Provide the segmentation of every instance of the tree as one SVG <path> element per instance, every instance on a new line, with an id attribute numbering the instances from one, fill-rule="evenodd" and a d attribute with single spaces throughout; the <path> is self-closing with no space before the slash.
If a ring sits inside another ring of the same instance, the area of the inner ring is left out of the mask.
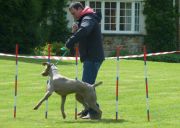
<path id="1" fill-rule="evenodd" d="M 64 8 L 66 4 L 65 0 L 0 0 L 0 52 L 3 52 L 14 53 L 14 47 L 17 42 L 20 46 L 20 53 L 31 53 L 33 48 L 48 41 L 52 42 L 53 41 L 65 41 L 65 36 L 61 36 L 63 35 L 61 34 L 66 35 L 68 34 L 67 26 L 67 22 L 65 16 L 66 14 L 63 9 Z M 47 24 L 48 21 L 52 22 L 52 24 Z"/>
<path id="2" fill-rule="evenodd" d="M 31 49 L 29 48 L 33 48 L 37 40 L 36 29 L 38 27 L 37 18 L 39 15 L 39 13 L 36 7 L 35 6 L 36 3 L 34 1 L 30 0 L 15 0 L 17 1 L 12 0 L 8 0 L 6 1 L 1 1 L 0 4 L 0 10 L 1 14 L 0 19 L 0 31 L 1 29 L 0 38 L 0 51 L 5 52 L 14 52 L 15 43 L 19 43 L 20 47 L 20 52 L 26 53 L 30 52 Z"/>
<path id="3" fill-rule="evenodd" d="M 175 37 L 176 31 L 175 13 L 175 9 L 174 9 L 172 0 L 165 0 L 167 1 L 161 0 L 145 0 L 144 14 L 146 15 L 146 21 L 145 19 L 147 35 L 145 37 L 145 43 L 151 51 L 152 52 L 162 51 L 175 50 L 177 49 L 176 40 L 176 35 Z"/>
<path id="4" fill-rule="evenodd" d="M 51 32 L 49 38 L 49 40 L 54 41 L 58 41 L 58 42 L 60 41 L 65 42 L 69 33 L 68 29 L 67 28 L 67 22 L 68 24 L 66 17 L 66 13 L 63 8 L 66 7 L 66 2 L 63 0 L 53 0 L 55 1 L 54 4 L 54 9 L 52 11 L 52 16 L 51 14 L 50 18 L 52 22 L 51 28 Z"/>

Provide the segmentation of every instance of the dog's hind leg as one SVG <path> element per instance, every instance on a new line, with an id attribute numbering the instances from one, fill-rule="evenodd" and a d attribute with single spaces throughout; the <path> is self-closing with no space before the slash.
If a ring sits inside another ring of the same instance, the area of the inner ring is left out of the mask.
<path id="1" fill-rule="evenodd" d="M 87 111 L 88 107 L 87 102 L 86 104 L 83 97 L 84 96 L 82 96 L 78 94 L 74 95 L 76 96 L 76 100 L 82 104 L 85 108 Z"/>
<path id="2" fill-rule="evenodd" d="M 66 118 L 66 115 L 64 111 L 64 106 L 66 99 L 66 94 L 65 96 L 61 96 L 61 100 L 62 98 L 61 103 L 61 112 L 64 119 Z"/>

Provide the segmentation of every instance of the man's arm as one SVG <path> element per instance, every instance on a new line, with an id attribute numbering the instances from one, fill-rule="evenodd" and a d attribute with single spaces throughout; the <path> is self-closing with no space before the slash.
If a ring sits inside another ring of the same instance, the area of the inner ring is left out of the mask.
<path id="1" fill-rule="evenodd" d="M 65 45 L 67 45 L 65 46 L 70 49 L 75 46 L 73 45 L 78 42 L 82 39 L 87 37 L 88 34 L 89 36 L 89 34 L 92 30 L 94 26 L 94 23 L 92 19 L 83 19 L 83 22 L 82 20 L 81 25 L 79 29 L 67 40 Z"/>

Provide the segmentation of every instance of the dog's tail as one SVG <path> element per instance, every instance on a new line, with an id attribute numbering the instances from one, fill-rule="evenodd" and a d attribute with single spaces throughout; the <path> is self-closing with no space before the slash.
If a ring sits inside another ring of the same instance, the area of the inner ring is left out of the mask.
<path id="1" fill-rule="evenodd" d="M 94 89 L 96 86 L 97 88 L 97 86 L 102 84 L 103 82 L 101 80 L 100 82 L 93 84 Z"/>

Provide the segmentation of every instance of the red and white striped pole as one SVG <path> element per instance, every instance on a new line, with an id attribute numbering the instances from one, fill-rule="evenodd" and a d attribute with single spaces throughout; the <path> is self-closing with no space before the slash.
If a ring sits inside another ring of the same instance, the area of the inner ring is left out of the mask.
<path id="1" fill-rule="evenodd" d="M 46 99 L 46 103 L 45 112 L 45 117 L 47 120 L 48 114 L 48 99 Z M 50 64 L 50 59 L 51 53 L 50 55 L 51 50 L 51 47 L 49 43 L 48 46 L 48 61 Z M 47 80 L 47 82 L 46 91 L 47 91 L 49 80 Z"/>
<path id="2" fill-rule="evenodd" d="M 75 59 L 76 63 L 75 61 L 76 67 L 76 78 L 74 79 L 78 80 L 78 46 L 76 46 L 75 49 Z M 77 101 L 75 99 L 75 120 L 77 120 Z"/>
<path id="3" fill-rule="evenodd" d="M 18 44 L 16 44 L 16 50 L 15 48 L 16 53 L 15 51 L 16 55 L 16 67 L 15 80 L 15 85 L 14 92 L 15 90 L 14 99 L 14 118 L 16 118 L 16 114 L 17 104 L 16 106 L 17 102 L 17 91 L 18 77 Z"/>
<path id="4" fill-rule="evenodd" d="M 147 113 L 147 120 L 150 121 L 150 113 L 149 100 L 148 89 L 148 85 L 147 72 L 147 66 L 146 57 L 147 51 L 146 53 L 146 48 L 144 45 L 144 75 L 145 79 L 146 91 L 146 99 Z"/>
<path id="5" fill-rule="evenodd" d="M 118 93 L 119 79 L 119 62 L 120 58 L 119 60 L 120 51 L 120 47 L 117 47 L 116 51 L 117 63 L 116 74 L 117 72 L 116 77 L 116 120 L 118 120 Z"/>

